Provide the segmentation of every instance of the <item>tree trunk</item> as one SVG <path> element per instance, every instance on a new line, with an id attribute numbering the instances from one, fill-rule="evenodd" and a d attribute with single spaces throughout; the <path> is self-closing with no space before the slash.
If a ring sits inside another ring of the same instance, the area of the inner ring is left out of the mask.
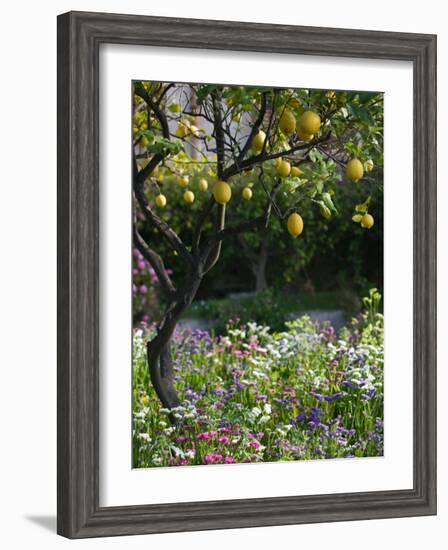
<path id="1" fill-rule="evenodd" d="M 180 317 L 184 311 L 192 302 L 197 292 L 201 281 L 201 277 L 196 277 L 189 284 L 180 298 L 169 306 L 161 322 L 159 323 L 156 336 L 147 343 L 147 356 L 150 378 L 156 393 L 164 408 L 171 409 L 177 407 L 180 403 L 174 384 L 173 375 L 173 367 L 171 351 L 171 339 Z M 174 416 L 170 414 L 170 419 L 172 423 L 176 423 Z"/>
<path id="2" fill-rule="evenodd" d="M 259 293 L 267 288 L 266 270 L 268 257 L 269 247 L 269 241 L 267 232 L 263 233 L 260 250 L 258 257 L 258 261 L 257 265 L 255 269 L 256 285 L 256 293 Z"/>

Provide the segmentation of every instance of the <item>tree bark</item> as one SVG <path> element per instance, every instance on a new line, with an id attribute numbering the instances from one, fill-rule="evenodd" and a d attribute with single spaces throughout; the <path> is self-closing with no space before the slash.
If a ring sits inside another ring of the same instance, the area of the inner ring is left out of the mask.
<path id="1" fill-rule="evenodd" d="M 256 267 L 256 271 L 255 275 L 256 279 L 256 293 L 259 293 L 267 288 L 267 284 L 266 271 L 269 249 L 269 240 L 267 231 L 264 231 L 264 234 L 262 235 L 260 251 L 258 257 L 258 262 Z"/>
<path id="2" fill-rule="evenodd" d="M 168 307 L 162 320 L 157 327 L 157 333 L 155 337 L 147 343 L 147 356 L 150 378 L 156 393 L 164 408 L 171 409 L 175 408 L 181 404 L 174 385 L 174 374 L 171 350 L 171 340 L 181 315 L 192 302 L 200 285 L 202 278 L 199 274 L 195 274 L 186 284 L 181 296 Z M 174 425 L 177 421 L 173 414 L 169 418 Z"/>

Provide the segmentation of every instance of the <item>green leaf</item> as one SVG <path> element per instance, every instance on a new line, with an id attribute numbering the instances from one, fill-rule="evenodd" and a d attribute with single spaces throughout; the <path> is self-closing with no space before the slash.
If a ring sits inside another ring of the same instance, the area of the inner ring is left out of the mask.
<path id="1" fill-rule="evenodd" d="M 332 211 L 337 214 L 338 212 L 334 204 L 331 196 L 330 193 L 326 192 L 324 193 L 322 193 L 322 198 L 324 203 L 326 207 Z"/>
<path id="2" fill-rule="evenodd" d="M 168 106 L 168 110 L 172 113 L 178 113 L 181 111 L 181 107 L 180 104 L 176 103 L 172 103 Z"/>
<path id="3" fill-rule="evenodd" d="M 154 154 L 169 155 L 175 155 L 184 150 L 183 147 L 183 143 L 179 140 L 174 140 L 172 141 L 168 139 L 159 137 L 154 139 L 153 143 L 150 143 L 147 149 L 150 153 Z"/>

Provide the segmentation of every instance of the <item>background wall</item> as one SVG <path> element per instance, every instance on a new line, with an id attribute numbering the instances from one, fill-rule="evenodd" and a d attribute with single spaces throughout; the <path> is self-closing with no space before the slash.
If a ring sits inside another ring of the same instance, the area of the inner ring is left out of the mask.
<path id="1" fill-rule="evenodd" d="M 439 158 L 448 149 L 448 138 L 443 124 L 447 119 L 448 73 L 448 34 L 443 3 L 435 0 L 398 2 L 378 0 L 374 3 L 360 4 L 358 0 L 322 1 L 318 3 L 266 2 L 216 2 L 172 0 L 168 3 L 151 3 L 140 0 L 47 1 L 38 3 L 27 0 L 2 5 L 0 115 L 1 140 L 0 149 L 0 227 L 2 258 L 0 293 L 1 314 L 0 341 L 1 410 L 0 499 L 2 526 L 2 545 L 6 548 L 61 548 L 65 547 L 138 548 L 161 545 L 165 548 L 195 548 L 256 547 L 260 549 L 284 546 L 345 549 L 389 547 L 396 542 L 410 550 L 430 545 L 436 549 L 445 547 L 446 523 L 448 519 L 448 469 L 444 467 L 448 450 L 446 435 L 447 410 L 443 390 L 448 381 L 444 336 L 448 328 L 444 308 L 448 305 L 446 284 L 448 260 L 446 242 L 447 224 L 443 214 L 448 195 L 447 188 L 440 184 L 439 206 L 439 297 L 442 302 L 439 306 L 439 517 L 254 529 L 79 541 L 72 543 L 55 535 L 56 453 L 56 293 L 56 14 L 71 10 L 85 10 L 336 27 L 431 33 L 439 34 Z M 443 183 L 444 163 L 439 162 L 439 182 Z"/>

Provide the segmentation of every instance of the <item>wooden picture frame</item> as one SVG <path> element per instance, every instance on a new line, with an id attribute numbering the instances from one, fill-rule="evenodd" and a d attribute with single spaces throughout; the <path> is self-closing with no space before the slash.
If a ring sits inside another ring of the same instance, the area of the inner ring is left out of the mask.
<path id="1" fill-rule="evenodd" d="M 58 527 L 58 534 L 74 538 L 232 528 L 427 515 L 436 514 L 436 73 L 436 36 L 429 35 L 273 25 L 125 15 L 72 12 L 58 16 Z M 110 507 L 99 507 L 99 223 L 98 219 L 99 203 L 99 47 L 104 43 L 211 49 L 412 61 L 414 77 L 414 220 L 413 250 L 414 258 L 414 348 L 413 489 L 337 494 Z"/>

